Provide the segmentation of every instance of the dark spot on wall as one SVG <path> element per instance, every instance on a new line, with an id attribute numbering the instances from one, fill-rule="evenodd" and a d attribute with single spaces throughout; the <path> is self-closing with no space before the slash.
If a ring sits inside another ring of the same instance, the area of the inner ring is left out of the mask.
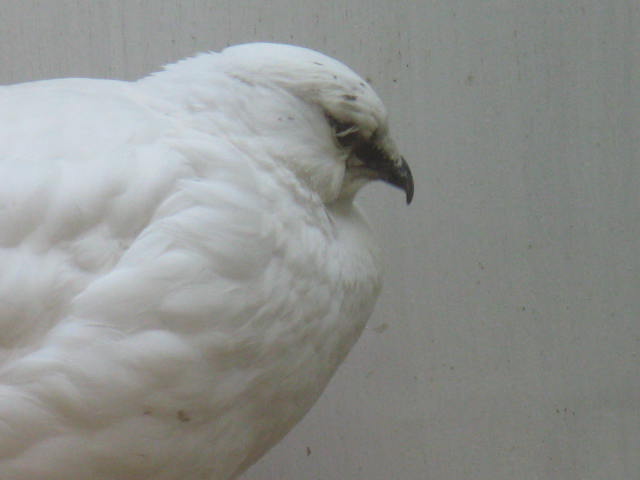
<path id="1" fill-rule="evenodd" d="M 472 86 L 476 84 L 476 81 L 475 76 L 472 71 L 467 76 L 465 80 L 465 85 L 470 86 Z"/>
<path id="2" fill-rule="evenodd" d="M 555 410 L 556 414 L 561 414 L 575 416 L 575 411 L 571 410 L 566 407 L 562 408 L 564 409 L 556 408 Z"/>
<path id="3" fill-rule="evenodd" d="M 306 449 L 306 455 L 309 456 L 311 455 L 311 450 L 309 446 L 307 446 Z"/>
<path id="4" fill-rule="evenodd" d="M 380 334 L 385 332 L 389 327 L 390 326 L 386 323 L 382 323 L 382 324 L 374 328 L 373 327 L 373 331 Z"/>
<path id="5" fill-rule="evenodd" d="M 179 410 L 176 415 L 177 418 L 182 422 L 188 422 L 192 419 L 191 418 L 186 411 L 182 410 Z"/>

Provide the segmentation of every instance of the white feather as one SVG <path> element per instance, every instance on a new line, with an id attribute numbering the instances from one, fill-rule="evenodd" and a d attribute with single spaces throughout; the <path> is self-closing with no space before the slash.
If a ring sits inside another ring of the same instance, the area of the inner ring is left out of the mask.
<path id="1" fill-rule="evenodd" d="M 157 480 L 230 479 L 242 472 L 284 435 L 311 407 L 357 338 L 373 308 L 380 286 L 378 255 L 365 223 L 349 198 L 341 198 L 346 160 L 324 118 L 324 110 L 357 121 L 360 130 L 386 129 L 384 108 L 369 86 L 345 66 L 316 52 L 289 46 L 249 45 L 194 57 L 135 83 L 82 79 L 55 80 L 0 87 L 0 478 L 4 480 Z M 358 91 L 359 102 L 345 102 L 341 96 Z"/>

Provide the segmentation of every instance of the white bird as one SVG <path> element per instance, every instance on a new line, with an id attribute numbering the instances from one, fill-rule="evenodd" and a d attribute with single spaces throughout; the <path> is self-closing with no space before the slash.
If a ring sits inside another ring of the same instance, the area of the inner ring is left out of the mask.
<path id="1" fill-rule="evenodd" d="M 183 480 L 236 478 L 288 432 L 312 406 L 359 335 L 371 313 L 380 288 L 379 254 L 353 198 L 359 187 L 377 178 L 404 189 L 409 203 L 414 192 L 411 171 L 389 137 L 385 109 L 369 85 L 345 65 L 319 53 L 299 47 L 271 44 L 245 44 L 183 60 L 136 82 L 83 79 L 50 80 L 0 87 L 0 480 Z"/>

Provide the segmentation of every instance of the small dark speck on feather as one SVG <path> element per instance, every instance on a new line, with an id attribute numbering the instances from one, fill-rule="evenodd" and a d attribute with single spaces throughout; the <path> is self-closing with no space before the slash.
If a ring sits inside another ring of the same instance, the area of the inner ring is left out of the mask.
<path id="1" fill-rule="evenodd" d="M 313 62 L 315 65 L 322 66 L 324 65 L 320 62 L 315 61 Z"/>
<path id="2" fill-rule="evenodd" d="M 184 410 L 179 410 L 176 415 L 179 421 L 180 420 L 182 422 L 188 422 L 192 419 L 191 418 Z"/>
<path id="3" fill-rule="evenodd" d="M 355 95 L 346 94 L 342 96 L 343 99 L 349 101 L 355 101 L 357 100 L 357 96 Z"/>

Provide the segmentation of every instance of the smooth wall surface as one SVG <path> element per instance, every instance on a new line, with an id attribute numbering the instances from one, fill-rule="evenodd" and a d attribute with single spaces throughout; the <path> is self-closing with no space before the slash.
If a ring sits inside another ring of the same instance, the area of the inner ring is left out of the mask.
<path id="1" fill-rule="evenodd" d="M 370 79 L 388 107 L 396 140 L 413 167 L 416 183 L 415 202 L 407 208 L 399 191 L 371 186 L 361 197 L 386 254 L 386 286 L 375 315 L 354 351 L 311 413 L 282 443 L 245 475 L 245 480 L 527 480 L 532 479 L 628 480 L 640 477 L 640 21 L 640 6 L 636 1 L 518 0 L 399 1 L 231 0 L 70 1 L 0 1 L 0 83 L 57 77 L 82 76 L 134 79 L 189 54 L 241 42 L 263 40 L 302 44 L 334 55 Z"/>

